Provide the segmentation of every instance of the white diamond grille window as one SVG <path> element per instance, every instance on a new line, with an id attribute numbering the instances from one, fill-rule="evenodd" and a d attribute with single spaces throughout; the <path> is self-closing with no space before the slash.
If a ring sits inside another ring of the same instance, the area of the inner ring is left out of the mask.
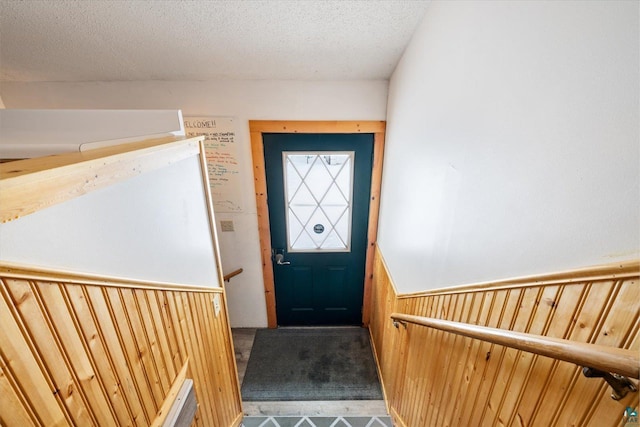
<path id="1" fill-rule="evenodd" d="M 350 252 L 351 234 L 352 194 L 354 151 L 328 152 L 283 152 L 285 199 L 288 252 Z"/>

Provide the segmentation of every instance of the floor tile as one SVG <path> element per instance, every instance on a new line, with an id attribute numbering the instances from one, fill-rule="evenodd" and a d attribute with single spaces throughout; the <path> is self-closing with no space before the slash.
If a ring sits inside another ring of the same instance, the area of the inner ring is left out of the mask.
<path id="1" fill-rule="evenodd" d="M 241 426 L 244 427 L 394 427 L 390 417 L 317 417 L 283 416 L 275 417 L 245 417 Z"/>
<path id="2" fill-rule="evenodd" d="M 366 427 L 393 427 L 393 423 L 390 417 L 373 417 L 370 422 Z"/>
<path id="3" fill-rule="evenodd" d="M 274 418 L 280 427 L 311 427 L 313 426 L 307 422 L 309 421 L 303 421 L 303 417 L 274 417 Z"/>
<path id="4" fill-rule="evenodd" d="M 316 427 L 332 427 L 332 425 L 337 417 L 310 417 L 310 419 Z"/>
<path id="5" fill-rule="evenodd" d="M 249 417 L 247 420 L 246 416 L 242 423 L 240 427 L 281 427 L 273 418 L 269 417 Z"/>
<path id="6" fill-rule="evenodd" d="M 370 422 L 373 419 L 370 417 L 344 417 L 345 421 L 349 423 L 351 427 L 368 427 Z"/>
<path id="7" fill-rule="evenodd" d="M 245 427 L 259 427 L 269 418 L 267 417 L 245 417 L 243 420 L 242 426 Z"/>

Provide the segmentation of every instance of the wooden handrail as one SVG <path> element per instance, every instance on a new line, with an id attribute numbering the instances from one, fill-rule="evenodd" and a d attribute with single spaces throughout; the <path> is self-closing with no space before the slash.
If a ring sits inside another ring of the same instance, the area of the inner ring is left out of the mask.
<path id="1" fill-rule="evenodd" d="M 224 276 L 223 278 L 225 282 L 228 282 L 231 278 L 236 276 L 243 272 L 243 268 L 239 268 L 239 269 L 233 271 L 225 275 Z"/>
<path id="2" fill-rule="evenodd" d="M 638 379 L 640 378 L 640 359 L 637 351 L 617 348 L 594 344 L 577 342 L 568 340 L 470 324 L 405 314 L 392 313 L 391 318 L 396 322 L 406 322 L 424 326 L 525 351 L 576 364 L 583 367 L 594 368 L 609 373 L 614 373 Z"/>

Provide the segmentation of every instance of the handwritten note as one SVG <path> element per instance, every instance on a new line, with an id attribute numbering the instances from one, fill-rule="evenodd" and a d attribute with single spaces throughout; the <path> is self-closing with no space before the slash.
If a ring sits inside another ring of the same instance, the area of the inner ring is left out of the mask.
<path id="1" fill-rule="evenodd" d="M 185 135 L 190 136 L 204 135 L 206 156 L 209 178 L 209 183 L 215 212 L 242 212 L 241 176 L 238 161 L 238 151 L 235 136 L 234 120 L 230 118 L 192 117 L 184 117 Z"/>

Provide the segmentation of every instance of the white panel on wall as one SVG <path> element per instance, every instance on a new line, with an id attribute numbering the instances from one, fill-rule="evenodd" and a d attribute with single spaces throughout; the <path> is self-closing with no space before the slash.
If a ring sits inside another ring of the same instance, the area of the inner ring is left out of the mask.
<path id="1" fill-rule="evenodd" d="M 71 109 L 53 110 L 26 110 L 8 109 L 0 111 L 0 158 L 11 159 L 29 158 L 68 152 L 77 152 L 83 144 L 115 140 L 129 140 L 142 137 L 176 135 L 184 135 L 181 110 L 75 110 Z M 94 149 L 99 146 L 94 144 Z"/>
<path id="2" fill-rule="evenodd" d="M 7 223 L 0 224 L 0 260 L 51 268 L 135 279 L 215 287 L 220 286 L 214 253 L 214 247 L 209 226 L 208 212 L 198 156 L 194 156 L 165 167 L 135 177 L 56 205 Z"/>
<path id="3" fill-rule="evenodd" d="M 576 2 L 433 2 L 392 77 L 389 93 L 385 160 L 378 243 L 399 291 L 407 292 L 565 270 L 638 258 L 640 247 L 640 137 L 639 2 L 604 1 Z"/>

